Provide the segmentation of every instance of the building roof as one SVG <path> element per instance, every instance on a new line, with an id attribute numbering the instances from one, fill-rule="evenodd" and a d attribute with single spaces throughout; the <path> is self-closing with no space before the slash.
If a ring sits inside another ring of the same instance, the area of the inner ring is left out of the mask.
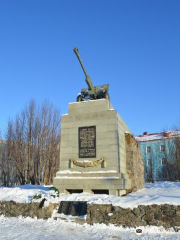
<path id="1" fill-rule="evenodd" d="M 136 136 L 135 139 L 139 142 L 154 141 L 163 139 L 163 140 L 165 139 L 177 137 L 180 137 L 180 130 L 171 130 L 173 131 L 168 131 L 156 133 L 152 133 L 148 134 L 148 132 L 144 132 L 143 135 Z"/>

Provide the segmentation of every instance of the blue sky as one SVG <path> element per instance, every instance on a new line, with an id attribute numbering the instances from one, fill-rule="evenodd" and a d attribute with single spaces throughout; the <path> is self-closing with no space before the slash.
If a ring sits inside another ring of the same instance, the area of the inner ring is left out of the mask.
<path id="1" fill-rule="evenodd" d="M 136 136 L 144 131 L 154 132 L 169 128 L 180 119 L 180 14 L 180 0 L 174 0 L 91 0 L 15 0 L 0 0 L 0 7 L 0 129 L 4 132 L 9 117 L 13 118 L 25 105 L 32 98 L 41 104 L 46 98 L 61 110 L 62 114 L 67 113 L 68 103 L 74 101 L 81 88 L 86 87 L 84 76 L 73 50 L 77 46 L 87 71 L 95 85 L 110 83 L 110 95 L 112 104 L 122 117 Z"/>

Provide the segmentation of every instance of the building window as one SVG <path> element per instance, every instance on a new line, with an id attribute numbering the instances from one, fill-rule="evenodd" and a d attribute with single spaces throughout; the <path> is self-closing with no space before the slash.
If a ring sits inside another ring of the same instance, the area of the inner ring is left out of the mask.
<path id="1" fill-rule="evenodd" d="M 152 159 L 148 159 L 147 162 L 147 166 L 152 166 Z"/>
<path id="2" fill-rule="evenodd" d="M 166 158 L 162 158 L 161 161 L 161 165 L 167 164 L 165 163 L 167 162 Z"/>
<path id="3" fill-rule="evenodd" d="M 149 146 L 146 147 L 146 152 L 149 153 L 151 153 L 151 147 Z"/>
<path id="4" fill-rule="evenodd" d="M 161 145 L 160 148 L 160 152 L 165 152 L 165 145 Z"/>

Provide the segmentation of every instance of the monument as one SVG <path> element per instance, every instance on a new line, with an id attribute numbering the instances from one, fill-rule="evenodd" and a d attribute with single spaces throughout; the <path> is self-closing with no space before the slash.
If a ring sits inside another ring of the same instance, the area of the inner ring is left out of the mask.
<path id="1" fill-rule="evenodd" d="M 126 165 L 127 161 L 127 139 L 132 139 L 132 134 L 128 127 L 117 112 L 111 105 L 108 92 L 109 85 L 94 86 L 84 67 L 79 55 L 78 49 L 76 47 L 74 51 L 80 63 L 85 75 L 85 79 L 88 87 L 81 90 L 81 92 L 77 97 L 77 102 L 73 103 L 69 103 L 68 110 L 68 114 L 62 115 L 61 130 L 60 159 L 60 168 L 53 180 L 53 185 L 60 190 L 61 193 L 78 193 L 82 192 L 97 193 L 104 193 L 112 195 L 121 196 L 126 194 L 134 189 L 139 189 L 140 187 L 133 188 L 136 176 L 131 172 L 131 176 L 135 176 L 133 180 L 129 178 L 130 169 L 128 169 Z M 131 167 L 131 157 L 128 163 Z"/>

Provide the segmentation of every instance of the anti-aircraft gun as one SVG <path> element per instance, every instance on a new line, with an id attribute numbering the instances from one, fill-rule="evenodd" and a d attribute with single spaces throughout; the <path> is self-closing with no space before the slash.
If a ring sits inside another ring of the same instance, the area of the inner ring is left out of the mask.
<path id="1" fill-rule="evenodd" d="M 85 80 L 88 86 L 88 88 L 84 88 L 82 89 L 80 94 L 78 94 L 77 98 L 77 102 L 89 100 L 104 99 L 102 98 L 109 99 L 108 88 L 109 90 L 109 84 L 102 85 L 98 86 L 94 86 L 91 80 L 91 79 L 87 73 L 80 58 L 79 53 L 77 48 L 75 46 L 74 51 L 79 61 L 85 75 Z"/>

